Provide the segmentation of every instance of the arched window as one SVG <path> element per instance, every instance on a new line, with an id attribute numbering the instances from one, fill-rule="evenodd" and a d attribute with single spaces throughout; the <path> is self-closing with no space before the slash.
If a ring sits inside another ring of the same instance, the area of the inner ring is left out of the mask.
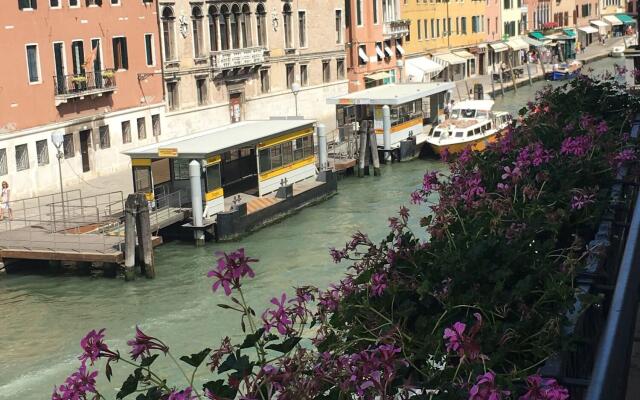
<path id="1" fill-rule="evenodd" d="M 227 50 L 230 48 L 228 27 L 227 26 L 227 20 L 229 17 L 229 11 L 226 5 L 221 8 L 220 13 L 218 17 L 219 23 L 219 30 L 220 36 L 221 50 Z"/>
<path id="2" fill-rule="evenodd" d="M 240 28 L 239 20 L 241 16 L 239 7 L 235 4 L 232 8 L 229 21 L 229 28 L 231 35 L 232 49 L 236 49 L 240 48 L 240 32 L 239 28 Z"/>
<path id="3" fill-rule="evenodd" d="M 174 60 L 175 56 L 175 40 L 174 23 L 175 19 L 173 11 L 170 7 L 165 7 L 162 12 L 162 30 L 164 46 L 164 57 L 166 61 Z"/>
<path id="4" fill-rule="evenodd" d="M 240 28 L 242 36 L 242 47 L 246 48 L 252 46 L 251 18 L 250 15 L 251 15 L 249 7 L 246 3 L 242 8 L 242 13 L 240 21 Z"/>
<path id="5" fill-rule="evenodd" d="M 258 46 L 266 47 L 267 43 L 267 21 L 265 8 L 263 3 L 259 3 L 257 7 L 256 12 L 256 22 L 257 36 Z"/>
<path id="6" fill-rule="evenodd" d="M 202 57 L 204 53 L 203 26 L 203 15 L 201 9 L 198 7 L 193 7 L 192 12 L 192 21 L 193 39 L 194 53 L 194 57 Z"/>
<path id="7" fill-rule="evenodd" d="M 292 14 L 291 7 L 289 3 L 285 3 L 283 7 L 283 26 L 285 38 L 285 48 L 289 49 L 294 47 L 292 37 L 293 37 L 292 30 Z"/>
<path id="8" fill-rule="evenodd" d="M 218 9 L 214 6 L 210 6 L 208 12 L 208 27 L 209 31 L 210 51 L 218 51 L 218 37 L 217 28 L 216 24 L 218 16 Z"/>

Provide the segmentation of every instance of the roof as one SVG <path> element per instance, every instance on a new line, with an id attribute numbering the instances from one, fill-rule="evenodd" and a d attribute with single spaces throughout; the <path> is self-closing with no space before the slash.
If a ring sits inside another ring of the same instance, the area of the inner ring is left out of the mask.
<path id="1" fill-rule="evenodd" d="M 543 42 L 527 36 L 523 36 L 522 39 L 524 41 L 530 45 L 536 47 L 540 47 L 544 46 L 544 43 Z"/>
<path id="2" fill-rule="evenodd" d="M 568 28 L 564 28 L 563 31 L 567 36 L 574 37 L 575 35 L 575 31 L 572 29 Z"/>
<path id="3" fill-rule="evenodd" d="M 542 40 L 544 39 L 544 34 L 541 34 L 543 33 L 536 31 L 534 31 L 529 33 L 529 35 L 535 39 Z"/>
<path id="4" fill-rule="evenodd" d="M 468 100 L 455 103 L 452 109 L 468 109 L 487 110 L 487 111 L 491 110 L 494 104 L 494 100 Z"/>
<path id="5" fill-rule="evenodd" d="M 465 59 L 475 59 L 475 56 L 469 52 L 465 50 L 454 50 L 452 51 L 454 55 L 461 57 Z"/>
<path id="6" fill-rule="evenodd" d="M 229 150 L 243 146 L 250 146 L 280 135 L 313 126 L 316 120 L 294 119 L 272 119 L 270 120 L 260 120 L 246 121 L 211 129 L 133 149 L 122 153 L 133 158 L 158 158 L 158 150 L 163 149 L 176 149 L 179 158 L 202 159 L 223 153 Z"/>
<path id="7" fill-rule="evenodd" d="M 490 47 L 496 52 L 499 52 L 508 50 L 509 48 L 505 43 L 501 42 L 496 42 L 494 43 L 490 43 Z"/>
<path id="8" fill-rule="evenodd" d="M 390 84 L 379 86 L 356 92 L 334 97 L 327 98 L 327 104 L 342 104 L 346 105 L 357 104 L 392 105 L 397 105 L 401 104 L 455 88 L 455 84 L 451 82 L 430 82 L 428 83 L 412 83 Z"/>
<path id="9" fill-rule="evenodd" d="M 611 25 L 614 26 L 622 25 L 622 21 L 618 19 L 615 15 L 606 15 L 602 18 L 606 21 Z"/>
<path id="10" fill-rule="evenodd" d="M 441 72 L 445 68 L 439 64 L 424 56 L 414 58 L 406 59 L 405 64 L 406 72 L 411 82 L 419 82 L 424 80 L 425 76 L 434 76 Z"/>
<path id="11" fill-rule="evenodd" d="M 636 22 L 632 17 L 626 14 L 616 14 L 616 17 L 625 24 L 635 24 Z"/>

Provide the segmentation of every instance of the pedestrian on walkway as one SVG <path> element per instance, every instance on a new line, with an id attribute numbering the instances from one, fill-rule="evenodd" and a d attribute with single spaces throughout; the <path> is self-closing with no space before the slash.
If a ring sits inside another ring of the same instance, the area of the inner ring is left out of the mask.
<path id="1" fill-rule="evenodd" d="M 2 187 L 0 197 L 0 220 L 4 220 L 5 209 L 8 214 L 10 220 L 14 219 L 13 218 L 12 210 L 10 206 L 10 191 L 8 183 L 6 181 L 2 181 Z"/>

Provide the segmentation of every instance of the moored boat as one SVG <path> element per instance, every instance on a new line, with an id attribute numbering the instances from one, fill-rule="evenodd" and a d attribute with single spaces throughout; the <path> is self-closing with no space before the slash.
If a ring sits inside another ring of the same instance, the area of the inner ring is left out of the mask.
<path id="1" fill-rule="evenodd" d="M 483 151 L 489 143 L 496 142 L 498 134 L 506 128 L 512 119 L 508 112 L 492 112 L 494 102 L 490 100 L 469 100 L 458 103 L 452 108 L 450 117 L 433 129 L 426 139 L 434 153 L 440 154 L 446 150 L 450 154 L 458 153 L 469 147 L 475 151 Z"/>
<path id="2" fill-rule="evenodd" d="M 570 63 L 563 63 L 558 65 L 554 65 L 553 70 L 548 72 L 545 77 L 546 79 L 554 81 L 573 79 L 581 72 L 582 64 L 578 61 L 573 61 Z"/>

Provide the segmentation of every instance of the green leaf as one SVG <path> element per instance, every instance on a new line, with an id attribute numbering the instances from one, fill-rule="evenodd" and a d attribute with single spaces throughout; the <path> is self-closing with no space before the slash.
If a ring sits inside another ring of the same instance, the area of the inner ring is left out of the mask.
<path id="1" fill-rule="evenodd" d="M 263 335 L 265 331 L 265 329 L 263 328 L 259 328 L 255 333 L 247 335 L 244 341 L 240 347 L 240 349 L 250 348 L 254 346 L 257 342 Z"/>
<path id="2" fill-rule="evenodd" d="M 211 348 L 207 348 L 198 353 L 193 354 L 189 357 L 185 356 L 180 357 L 180 360 L 195 368 L 198 368 L 207 356 L 211 351 Z"/>
<path id="3" fill-rule="evenodd" d="M 225 384 L 225 380 L 217 380 L 208 382 L 203 385 L 203 391 L 208 390 L 211 394 L 215 395 L 215 398 L 223 400 L 231 400 L 235 398 L 237 393 L 237 390 Z"/>
<path id="4" fill-rule="evenodd" d="M 160 354 L 156 354 L 149 357 L 144 357 L 141 362 L 141 367 L 149 367 L 156 359 L 159 355 Z"/>
<path id="5" fill-rule="evenodd" d="M 292 350 L 300 341 L 302 339 L 299 337 L 291 337 L 279 344 L 273 344 L 266 347 L 268 349 L 274 350 L 285 354 Z"/>
<path id="6" fill-rule="evenodd" d="M 138 379 L 134 374 L 130 375 L 129 376 L 123 384 L 120 390 L 116 395 L 116 399 L 122 399 L 129 395 L 137 390 L 138 383 Z"/>
<path id="7" fill-rule="evenodd" d="M 142 393 L 137 396 L 135 400 L 160 400 L 162 395 L 162 391 L 157 387 L 151 387 L 146 393 Z"/>
<path id="8" fill-rule="evenodd" d="M 234 353 L 228 356 L 224 362 L 220 365 L 218 369 L 218 373 L 222 373 L 231 370 L 240 372 L 245 374 L 253 368 L 253 364 L 250 362 L 249 357 L 245 355 L 240 357 L 239 357 Z"/>

